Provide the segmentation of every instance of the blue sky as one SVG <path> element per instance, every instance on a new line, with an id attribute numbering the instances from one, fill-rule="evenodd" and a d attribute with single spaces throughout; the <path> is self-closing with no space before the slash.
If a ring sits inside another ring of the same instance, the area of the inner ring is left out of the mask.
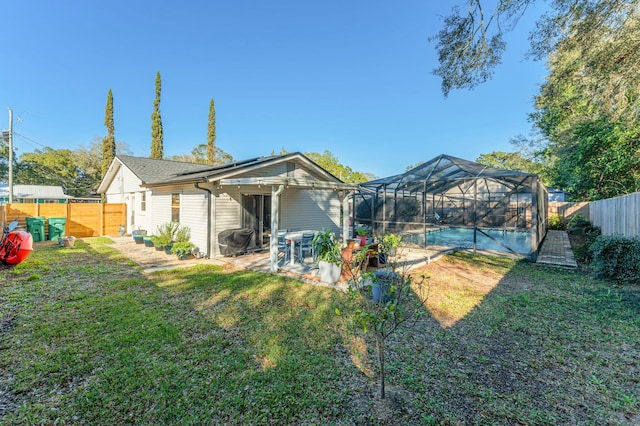
<path id="1" fill-rule="evenodd" d="M 443 153 L 474 160 L 482 153 L 513 150 L 508 139 L 531 130 L 526 116 L 532 109 L 532 99 L 545 75 L 544 64 L 525 60 L 527 34 L 541 9 L 530 9 L 521 25 L 507 37 L 508 53 L 492 80 L 472 91 L 454 91 L 445 100 L 440 89 L 440 81 L 430 72 L 437 66 L 435 46 L 427 40 L 441 28 L 441 17 L 462 1 L 300 1 L 212 0 L 172 2 L 117 0 L 103 2 L 24 0 L 3 5 L 3 62 L 0 68 L 0 106 L 14 111 L 15 144 L 18 155 L 48 146 L 55 149 L 88 146 L 95 137 L 105 136 L 104 111 L 108 89 L 113 89 L 116 140 L 126 142 L 136 156 L 149 156 L 156 71 L 162 75 L 161 113 L 163 122 L 165 155 L 189 153 L 197 144 L 206 142 L 209 100 L 216 100 L 218 146 L 238 159 L 267 155 L 284 147 L 287 151 L 314 152 L 332 151 L 344 165 L 381 177 L 402 172 L 408 166 Z M 0 128 L 8 128 L 8 113 L 0 112 Z"/>

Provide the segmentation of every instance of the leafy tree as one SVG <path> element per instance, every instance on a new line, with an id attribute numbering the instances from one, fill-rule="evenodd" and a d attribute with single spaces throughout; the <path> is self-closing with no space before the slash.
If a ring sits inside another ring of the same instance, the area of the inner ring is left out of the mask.
<path id="1" fill-rule="evenodd" d="M 209 144 L 200 144 L 192 150 L 190 154 L 173 155 L 168 159 L 175 161 L 179 161 L 196 163 L 217 165 L 224 164 L 234 161 L 234 157 L 216 146 L 214 158 L 212 162 L 209 162 L 208 155 Z"/>
<path id="2" fill-rule="evenodd" d="M 81 145 L 76 149 L 71 152 L 78 169 L 78 173 L 75 179 L 74 188 L 69 194 L 79 197 L 89 197 L 94 196 L 103 176 L 102 166 L 104 165 L 103 159 L 104 151 L 104 146 L 99 137 L 95 137 L 88 146 Z M 115 155 L 115 142 L 114 144 L 114 157 Z"/>
<path id="3" fill-rule="evenodd" d="M 80 173 L 80 169 L 76 163 L 76 159 L 71 150 L 65 149 L 56 150 L 47 147 L 41 150 L 36 149 L 33 153 L 25 153 L 21 155 L 16 172 L 15 183 L 24 184 L 56 185 L 61 186 L 66 190 L 71 190 L 75 189 L 75 182 Z M 66 193 L 73 195 L 71 192 Z"/>
<path id="4" fill-rule="evenodd" d="M 410 274 L 406 262 L 402 261 L 403 255 L 396 250 L 384 250 L 387 264 L 387 268 L 371 273 L 365 271 L 369 249 L 367 245 L 361 251 L 351 254 L 347 248 L 343 256 L 343 269 L 350 278 L 348 284 L 349 304 L 343 306 L 344 309 L 336 308 L 336 313 L 340 315 L 344 314 L 350 318 L 351 323 L 365 333 L 371 333 L 375 340 L 378 365 L 378 383 L 381 399 L 386 399 L 386 366 L 387 340 L 403 326 L 410 325 L 410 321 L 419 319 L 426 311 L 425 305 L 429 295 L 429 277 L 424 275 L 415 276 Z M 383 241 L 395 241 L 396 247 L 400 240 L 398 236 L 390 234 L 383 237 Z"/>
<path id="5" fill-rule="evenodd" d="M 102 163 L 101 174 L 103 178 L 105 176 L 109 166 L 116 155 L 116 146 L 114 132 L 115 130 L 113 114 L 113 99 L 112 90 L 109 88 L 105 112 L 105 119 L 104 123 L 107 130 L 107 134 L 102 141 Z"/>
<path id="6" fill-rule="evenodd" d="M 210 99 L 210 104 L 208 122 L 207 145 L 207 164 L 215 164 L 216 150 L 216 113 L 215 109 L 214 100 Z"/>
<path id="7" fill-rule="evenodd" d="M 635 35 L 640 29 L 640 13 L 636 7 L 634 13 L 622 14 L 615 20 L 600 27 L 600 36 L 585 40 L 578 31 L 566 37 L 549 58 L 549 74 L 536 99 L 536 110 L 531 116 L 532 122 L 546 139 L 545 156 L 553 185 L 573 193 L 573 199 L 597 199 L 638 191 L 638 167 L 634 159 L 638 156 L 640 125 L 637 119 L 640 109 L 640 43 Z"/>
<path id="8" fill-rule="evenodd" d="M 577 124 L 573 129 L 570 138 L 575 142 L 558 147 L 558 159 L 553 170 L 554 183 L 558 186 L 571 193 L 573 198 L 580 200 L 594 200 L 608 198 L 633 192 L 640 191 L 640 127 L 631 127 L 601 119 Z"/>
<path id="9" fill-rule="evenodd" d="M 550 182 L 547 176 L 548 174 L 544 164 L 527 156 L 520 151 L 512 152 L 495 151 L 485 154 L 481 154 L 476 160 L 477 163 L 496 168 L 535 174 L 539 176 L 545 184 L 549 184 Z M 517 144 L 518 139 L 516 142 L 512 141 L 512 143 Z"/>
<path id="10" fill-rule="evenodd" d="M 417 163 L 408 165 L 405 169 L 405 171 L 408 171 L 418 167 L 425 163 L 425 161 L 422 161 L 422 160 L 418 162 Z"/>
<path id="11" fill-rule="evenodd" d="M 8 178 L 8 168 L 9 148 L 7 144 L 2 143 L 0 138 L 0 181 L 7 182 Z"/>
<path id="12" fill-rule="evenodd" d="M 323 154 L 312 152 L 304 153 L 307 157 L 326 170 L 346 183 L 361 183 L 370 180 L 370 175 L 362 172 L 353 171 L 351 168 L 340 163 L 337 157 L 326 149 Z"/>
<path id="13" fill-rule="evenodd" d="M 163 144 L 163 132 L 162 121 L 160 111 L 161 85 L 161 76 L 159 70 L 156 75 L 155 86 L 155 90 L 156 94 L 154 102 L 154 110 L 151 116 L 152 122 L 152 130 L 151 134 L 152 138 L 151 147 L 151 158 L 158 159 L 163 159 L 164 155 Z"/>
<path id="14" fill-rule="evenodd" d="M 632 76 L 640 55 L 637 37 L 633 36 L 633 28 L 625 27 L 628 18 L 637 14 L 639 0 L 552 0 L 549 5 L 549 11 L 538 19 L 535 30 L 530 35 L 531 47 L 529 56 L 535 59 L 541 59 L 558 50 L 568 37 L 573 38 L 583 50 L 586 68 L 595 74 L 606 76 L 612 71 Z M 433 73 L 441 78 L 443 95 L 447 96 L 452 89 L 473 88 L 491 78 L 506 48 L 504 34 L 514 28 L 529 6 L 537 0 L 499 0 L 492 13 L 486 13 L 482 0 L 467 0 L 464 11 L 459 7 L 454 7 L 449 15 L 444 18 L 444 26 L 434 38 L 440 66 Z M 613 55 L 602 49 L 604 32 L 613 44 L 623 47 Z M 592 88 L 604 98 L 616 85 L 607 85 Z"/>

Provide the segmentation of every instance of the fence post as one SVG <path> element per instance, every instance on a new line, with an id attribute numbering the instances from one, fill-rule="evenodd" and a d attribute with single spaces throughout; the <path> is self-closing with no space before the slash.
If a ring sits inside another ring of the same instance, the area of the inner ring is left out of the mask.
<path id="1" fill-rule="evenodd" d="M 71 203 L 67 202 L 66 204 L 66 208 L 67 212 L 66 213 L 65 230 L 64 234 L 65 236 L 69 235 L 68 230 L 71 229 L 70 224 L 72 218 L 72 214 Z"/>
<path id="2" fill-rule="evenodd" d="M 99 236 L 104 236 L 106 233 L 106 227 L 105 214 L 106 204 L 104 203 L 100 203 L 101 206 L 100 213 L 99 228 L 100 226 Z"/>

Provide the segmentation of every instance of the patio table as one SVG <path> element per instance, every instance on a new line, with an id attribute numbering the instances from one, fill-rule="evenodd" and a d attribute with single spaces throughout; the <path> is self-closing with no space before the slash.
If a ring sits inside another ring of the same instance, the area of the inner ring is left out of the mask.
<path id="1" fill-rule="evenodd" d="M 284 235 L 285 240 L 290 241 L 291 257 L 290 255 L 290 264 L 291 266 L 295 265 L 295 246 L 296 242 L 300 242 L 302 240 L 303 234 L 312 234 L 316 235 L 317 230 L 303 230 L 301 231 L 293 231 L 289 232 Z"/>

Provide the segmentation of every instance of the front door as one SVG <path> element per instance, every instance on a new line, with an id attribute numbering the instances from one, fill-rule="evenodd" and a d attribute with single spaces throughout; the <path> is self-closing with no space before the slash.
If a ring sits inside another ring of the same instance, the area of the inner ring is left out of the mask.
<path id="1" fill-rule="evenodd" d="M 261 249 L 269 246 L 269 242 L 271 219 L 271 196 L 260 194 L 244 194 L 242 197 L 242 227 L 254 230 L 254 240 L 250 247 L 253 247 Z"/>

